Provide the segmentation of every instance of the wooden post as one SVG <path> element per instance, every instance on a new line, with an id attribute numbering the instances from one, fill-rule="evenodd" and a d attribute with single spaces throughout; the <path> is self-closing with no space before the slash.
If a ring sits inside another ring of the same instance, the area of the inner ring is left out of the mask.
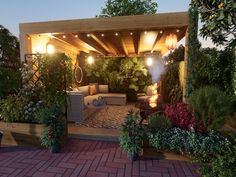
<path id="1" fill-rule="evenodd" d="M 188 56 L 189 40 L 189 35 L 188 28 L 187 28 L 185 36 L 185 50 L 184 65 L 184 75 L 183 90 L 183 102 L 187 103 L 185 102 L 187 102 L 186 97 L 186 90 L 187 80 L 188 66 L 187 68 L 188 62 Z"/>

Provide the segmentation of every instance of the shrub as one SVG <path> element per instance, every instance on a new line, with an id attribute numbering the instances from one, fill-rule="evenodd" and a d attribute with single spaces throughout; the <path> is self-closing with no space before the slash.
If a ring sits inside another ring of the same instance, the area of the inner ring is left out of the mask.
<path id="1" fill-rule="evenodd" d="M 148 121 L 149 119 L 149 126 L 150 128 L 159 129 L 166 129 L 171 128 L 172 125 L 170 120 L 166 117 L 163 115 L 158 114 L 154 114 L 154 115 L 149 116 Z"/>
<path id="2" fill-rule="evenodd" d="M 176 103 L 178 104 L 170 105 L 166 106 L 165 111 L 164 110 L 165 115 L 169 118 L 173 125 L 180 128 L 185 130 L 189 130 L 190 128 L 194 128 L 194 122 L 193 115 L 189 112 L 187 104 L 183 103 Z"/>
<path id="3" fill-rule="evenodd" d="M 207 86 L 196 91 L 190 95 L 189 100 L 189 105 L 194 114 L 195 123 L 198 128 L 202 123 L 206 130 L 217 130 L 223 126 L 225 122 L 227 117 L 229 117 L 233 110 L 233 107 L 231 99 L 221 91 L 218 89 L 214 87 Z"/>
<path id="4" fill-rule="evenodd" d="M 197 159 L 198 163 L 200 163 L 200 168 L 199 170 L 202 175 L 208 177 L 214 176 L 225 177 L 235 177 L 236 175 L 236 139 L 235 137 L 232 141 L 231 139 L 231 143 L 227 151 L 225 151 L 222 153 L 216 153 L 210 156 L 212 157 L 208 160 L 206 161 L 204 157 L 205 156 L 198 156 Z"/>
<path id="5" fill-rule="evenodd" d="M 162 130 L 158 130 L 154 133 L 149 133 L 148 138 L 152 146 L 159 150 L 176 150 L 183 153 L 188 153 L 192 155 L 211 155 L 217 153 L 223 153 L 228 150 L 231 144 L 230 141 L 226 138 L 215 133 L 216 132 L 212 132 L 209 134 L 205 134 L 197 133 L 193 131 L 190 131 L 182 130 L 178 128 L 172 128 L 164 131 Z"/>
<path id="6" fill-rule="evenodd" d="M 196 76 L 195 80 L 195 88 L 198 89 L 205 86 L 214 86 L 225 92 L 227 94 L 234 94 L 235 91 L 234 84 L 236 77 L 235 73 L 236 71 L 236 62 L 235 51 L 233 50 L 229 50 L 219 51 L 214 48 L 204 48 L 206 49 L 201 49 L 198 53 L 197 60 L 194 71 Z"/>
<path id="7" fill-rule="evenodd" d="M 126 117 L 124 124 L 122 125 L 120 138 L 120 145 L 123 149 L 123 150 L 127 151 L 127 152 L 129 156 L 134 158 L 136 157 L 140 154 L 141 150 L 142 143 L 144 136 L 144 128 L 142 124 L 140 126 L 139 122 L 140 116 L 136 113 L 132 112 L 134 111 L 130 111 Z M 132 159 L 135 160 L 137 159 Z"/>
<path id="8" fill-rule="evenodd" d="M 22 111 L 22 100 L 16 95 L 10 95 L 4 99 L 0 101 L 0 116 L 4 121 L 9 122 L 19 122 L 24 121 Z"/>

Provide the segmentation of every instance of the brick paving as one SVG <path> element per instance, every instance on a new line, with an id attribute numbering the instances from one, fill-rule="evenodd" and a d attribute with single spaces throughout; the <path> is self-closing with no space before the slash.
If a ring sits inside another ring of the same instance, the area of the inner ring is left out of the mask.
<path id="1" fill-rule="evenodd" d="M 71 140 L 69 140 L 62 150 L 62 152 L 58 154 L 51 154 L 48 150 L 41 148 L 17 147 L 2 147 L 0 150 L 0 177 L 74 177 L 81 176 L 88 177 L 139 177 L 137 176 L 146 177 L 194 177 L 201 176 L 196 173 L 198 166 L 197 164 L 183 161 L 172 160 L 141 160 L 133 162 L 129 161 L 126 155 L 119 147 L 118 143 L 101 141 Z"/>

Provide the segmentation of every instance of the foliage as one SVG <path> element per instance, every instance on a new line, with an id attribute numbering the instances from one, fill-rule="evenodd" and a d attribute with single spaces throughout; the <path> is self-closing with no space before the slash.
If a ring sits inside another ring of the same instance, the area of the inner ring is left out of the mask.
<path id="1" fill-rule="evenodd" d="M 0 66 L 0 99 L 3 98 L 5 98 L 8 94 L 12 94 L 16 93 L 19 88 L 20 88 L 21 84 L 21 79 L 20 70 L 19 72 L 18 67 L 14 68 L 8 67 Z"/>
<path id="2" fill-rule="evenodd" d="M 199 12 L 201 16 L 201 20 L 203 24 L 202 28 L 200 31 L 201 35 L 206 38 L 206 37 L 210 37 L 215 44 L 220 44 L 227 45 L 233 48 L 236 46 L 236 2 L 233 0 L 216 0 L 212 1 L 198 0 L 193 0 L 191 5 L 197 7 Z"/>
<path id="3" fill-rule="evenodd" d="M 20 64 L 20 57 L 19 44 L 18 39 L 9 32 L 9 30 L 0 25 L 0 98 L 5 98 L 8 94 L 12 94 L 16 92 L 16 91 L 20 86 L 21 80 L 20 73 L 18 69 Z"/>
<path id="4" fill-rule="evenodd" d="M 175 62 L 177 62 L 184 61 L 185 53 L 185 48 L 182 44 L 176 48 L 175 49 L 175 50 L 168 55 L 168 58 L 174 61 Z"/>
<path id="5" fill-rule="evenodd" d="M 167 66 L 166 73 L 165 73 L 163 81 L 162 80 L 163 100 L 167 103 L 176 103 L 182 100 L 182 89 L 180 85 L 179 72 L 179 63 L 172 63 Z"/>
<path id="6" fill-rule="evenodd" d="M 200 44 L 198 40 L 198 12 L 196 7 L 194 6 L 190 6 L 189 11 L 189 17 L 188 40 L 188 52 L 187 57 L 188 55 L 187 62 L 187 69 L 186 88 L 186 95 L 183 96 L 185 97 L 189 97 L 190 94 L 196 89 L 195 86 L 195 74 L 194 70 L 195 64 L 197 60 L 197 54 L 199 47 L 200 49 Z"/>
<path id="7" fill-rule="evenodd" d="M 194 115 L 195 123 L 196 125 L 203 124 L 203 125 L 206 129 L 207 130 L 217 130 L 223 126 L 226 120 L 234 110 L 231 99 L 221 91 L 218 89 L 214 87 L 206 86 L 208 87 L 201 88 L 190 95 L 188 102 L 189 102 L 190 109 L 193 111 Z"/>
<path id="8" fill-rule="evenodd" d="M 0 100 L 0 118 L 7 122 L 13 122 L 17 121 L 18 122 L 23 121 L 22 118 L 23 118 L 22 114 L 22 100 L 16 95 L 10 95 L 5 98 L 6 99 Z"/>
<path id="9" fill-rule="evenodd" d="M 206 161 L 205 157 L 204 156 L 200 156 L 196 157 L 198 162 L 199 164 L 200 162 L 200 168 L 199 170 L 202 175 L 208 177 L 216 176 L 223 177 L 235 177 L 236 175 L 236 167 L 235 169 L 236 163 L 236 138 L 234 137 L 231 141 L 231 145 L 229 145 L 228 150 L 223 152 L 217 153 L 212 154 L 210 158 Z"/>
<path id="10" fill-rule="evenodd" d="M 226 93 L 227 94 L 233 95 L 235 91 L 236 91 L 234 87 L 234 83 L 236 79 L 236 58 L 235 53 L 233 50 L 229 50 L 219 51 L 218 50 L 214 48 L 210 49 L 211 48 L 204 48 L 206 49 L 201 49 L 198 54 L 198 59 L 195 65 L 194 71 L 196 76 L 195 80 L 195 86 L 193 86 L 197 89 L 208 85 L 214 86 L 220 89 Z"/>
<path id="11" fill-rule="evenodd" d="M 150 116 L 149 115 L 148 121 L 149 119 L 149 124 L 148 124 L 150 128 L 159 129 L 168 129 L 172 127 L 172 123 L 171 122 L 168 118 L 163 115 L 158 114 L 154 114 Z"/>
<path id="12" fill-rule="evenodd" d="M 8 29 L 4 28 L 1 24 L 0 26 L 0 66 L 16 66 L 18 65 L 20 60 L 19 59 L 20 55 L 19 46 L 19 42 L 17 38 L 10 33 Z"/>
<path id="13" fill-rule="evenodd" d="M 173 125 L 180 128 L 184 130 L 188 130 L 194 128 L 194 121 L 192 113 L 188 110 L 188 105 L 180 102 L 181 103 L 173 104 L 175 105 L 170 105 L 166 106 L 165 111 L 164 110 L 165 115 L 169 118 Z"/>
<path id="14" fill-rule="evenodd" d="M 127 151 L 128 154 L 132 156 L 141 154 L 140 153 L 142 144 L 142 141 L 144 137 L 144 128 L 142 124 L 139 124 L 140 115 L 139 117 L 138 113 L 134 113 L 133 111 L 129 111 L 129 112 L 126 117 L 125 120 L 124 124 L 122 125 L 120 138 L 120 145 L 123 149 L 123 150 Z"/>
<path id="15" fill-rule="evenodd" d="M 125 92 L 129 95 L 133 93 L 144 90 L 146 86 L 151 84 L 151 77 L 149 74 L 144 62 L 142 58 L 110 58 L 108 59 L 101 59 L 96 61 L 96 65 L 88 65 L 90 64 L 85 65 L 85 68 L 86 74 L 89 78 L 89 82 L 96 82 L 101 83 L 108 84 L 111 92 Z"/>
<path id="16" fill-rule="evenodd" d="M 102 8 L 101 15 L 100 13 L 99 17 L 106 17 L 119 16 L 138 15 L 151 14 L 155 14 L 158 6 L 156 2 L 152 0 L 107 0 L 104 8 Z"/>
<path id="17" fill-rule="evenodd" d="M 42 133 L 41 138 L 41 144 L 49 148 L 55 147 L 59 147 L 62 145 L 65 134 L 66 125 L 64 115 L 61 109 L 61 107 L 58 107 L 54 105 L 47 105 L 49 106 L 45 107 L 38 112 L 37 114 L 39 121 L 40 119 L 45 126 L 45 127 Z"/>
<path id="18" fill-rule="evenodd" d="M 208 134 L 202 134 L 191 131 L 182 130 L 178 128 L 171 128 L 173 129 L 168 129 L 164 131 L 162 130 L 158 130 L 154 133 L 149 133 L 148 137 L 150 142 L 152 146 L 159 150 L 176 150 L 182 153 L 188 153 L 192 155 L 198 156 L 199 155 L 209 155 L 217 153 L 222 153 L 228 150 L 230 145 L 230 141 L 226 138 L 216 134 L 217 133 L 211 132 Z"/>

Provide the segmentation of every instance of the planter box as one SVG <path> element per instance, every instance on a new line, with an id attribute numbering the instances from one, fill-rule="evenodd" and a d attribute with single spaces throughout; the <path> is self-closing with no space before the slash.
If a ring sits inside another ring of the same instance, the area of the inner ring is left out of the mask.
<path id="1" fill-rule="evenodd" d="M 3 131 L 4 136 L 3 134 L 2 144 L 5 145 L 23 145 L 36 146 L 40 146 L 40 136 L 43 129 L 43 125 L 39 124 L 21 123 L 12 123 L 0 122 L 0 130 Z"/>

